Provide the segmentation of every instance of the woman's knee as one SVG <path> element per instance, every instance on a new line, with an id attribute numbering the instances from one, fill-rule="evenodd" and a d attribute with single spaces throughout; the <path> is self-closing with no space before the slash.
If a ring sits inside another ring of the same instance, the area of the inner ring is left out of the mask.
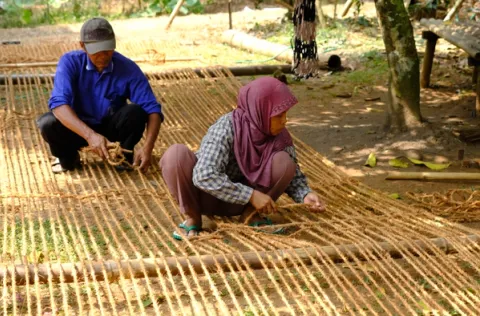
<path id="1" fill-rule="evenodd" d="M 190 149 L 186 145 L 182 144 L 174 144 L 167 149 L 163 155 L 159 163 L 161 169 L 163 170 L 167 168 L 176 167 L 186 164 L 192 160 L 194 155 Z"/>
<path id="2" fill-rule="evenodd" d="M 274 183 L 281 179 L 287 179 L 290 181 L 294 177 L 296 170 L 296 164 L 287 152 L 283 151 L 277 153 L 273 156 L 272 167 L 272 179 Z"/>

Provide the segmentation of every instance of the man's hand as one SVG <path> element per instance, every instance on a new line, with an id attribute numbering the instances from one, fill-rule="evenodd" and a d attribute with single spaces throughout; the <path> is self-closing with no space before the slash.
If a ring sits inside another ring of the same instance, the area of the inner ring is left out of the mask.
<path id="1" fill-rule="evenodd" d="M 268 195 L 256 190 L 254 190 L 250 199 L 250 204 L 259 212 L 269 214 L 267 213 L 272 213 L 276 211 L 276 207 L 274 202 L 269 195 Z"/>
<path id="2" fill-rule="evenodd" d="M 304 198 L 304 203 L 309 205 L 310 210 L 314 212 L 321 212 L 325 211 L 326 207 L 326 205 L 325 204 L 315 192 L 309 192 Z"/>
<path id="3" fill-rule="evenodd" d="M 152 150 L 150 150 L 144 147 L 143 147 L 138 150 L 135 151 L 134 157 L 134 161 L 133 166 L 139 166 L 140 170 L 145 173 L 147 171 L 151 164 L 152 160 Z"/>
<path id="4" fill-rule="evenodd" d="M 90 148 L 92 148 L 93 152 L 100 156 L 103 160 L 105 160 L 110 157 L 109 156 L 107 148 L 107 146 L 109 142 L 103 135 L 93 132 L 87 139 L 88 144 Z"/>

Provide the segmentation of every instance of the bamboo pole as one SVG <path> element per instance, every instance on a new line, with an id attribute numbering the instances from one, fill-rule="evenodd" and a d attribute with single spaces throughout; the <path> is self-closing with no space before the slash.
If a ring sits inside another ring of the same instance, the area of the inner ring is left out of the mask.
<path id="1" fill-rule="evenodd" d="M 228 67 L 222 68 L 231 73 L 236 76 L 270 75 L 276 71 L 279 70 L 284 73 L 292 73 L 292 67 L 288 64 L 281 65 L 254 65 L 250 66 Z M 32 75 L 24 74 L 0 75 L 0 85 L 5 85 L 11 80 L 12 84 L 23 84 L 23 82 L 31 83 L 35 83 L 35 78 L 38 78 L 39 83 L 45 83 L 54 79 L 55 74 L 51 73 L 52 74 L 42 74 Z M 179 69 L 177 70 L 170 70 L 158 72 L 145 72 L 145 75 L 149 78 L 159 78 L 167 74 L 178 79 L 183 78 L 177 74 L 182 74 L 185 70 Z M 191 69 L 194 72 L 201 78 L 205 78 L 204 72 L 208 72 L 210 77 L 217 77 L 216 73 L 212 71 L 210 67 L 202 67 Z"/>
<path id="2" fill-rule="evenodd" d="M 480 180 L 480 173 L 473 173 L 451 172 L 389 172 L 386 178 L 388 180 Z"/>
<path id="3" fill-rule="evenodd" d="M 465 0 L 457 0 L 453 7 L 452 8 L 448 13 L 446 17 L 445 17 L 443 21 L 450 21 L 455 15 L 461 7 L 464 1 Z"/>
<path id="4" fill-rule="evenodd" d="M 75 281 L 74 274 L 80 282 L 94 275 L 97 281 L 105 281 L 104 270 L 110 282 L 118 280 L 121 274 L 128 279 L 134 278 L 157 277 L 159 271 L 161 275 L 166 275 L 168 270 L 173 276 L 181 274 L 187 275 L 192 274 L 192 270 L 197 274 L 203 274 L 205 266 L 210 272 L 221 270 L 225 272 L 242 271 L 248 268 L 259 270 L 283 265 L 292 266 L 297 263 L 302 262 L 307 265 L 312 264 L 312 258 L 320 264 L 331 260 L 337 263 L 343 262 L 343 258 L 365 260 L 372 260 L 363 257 L 362 253 L 367 253 L 379 247 L 392 258 L 402 258 L 402 252 L 416 255 L 419 249 L 430 254 L 434 254 L 434 246 L 447 254 L 457 252 L 447 238 L 434 238 L 426 242 L 421 240 L 409 241 L 399 241 L 393 245 L 387 242 L 380 242 L 376 245 L 366 244 L 347 244 L 343 245 L 289 249 L 270 251 L 232 253 L 211 255 L 135 259 L 127 260 L 109 260 L 102 262 L 91 262 L 85 265 L 81 263 L 55 263 L 20 265 L 0 265 L 0 282 L 8 286 L 12 285 L 12 281 L 17 285 L 24 285 L 28 282 L 33 283 L 35 279 L 40 283 L 48 283 L 50 275 L 52 282 L 70 283 Z M 467 235 L 455 238 L 459 243 L 479 243 L 480 239 L 477 235 Z M 242 265 L 231 264 L 240 261 Z M 380 260 L 385 258 L 379 256 Z"/>
<path id="5" fill-rule="evenodd" d="M 180 9 L 184 2 L 184 0 L 178 0 L 178 1 L 172 12 L 169 17 L 169 19 L 165 28 L 165 30 L 168 30 L 170 27 L 174 19 L 178 13 Z"/>
<path id="6" fill-rule="evenodd" d="M 200 59 L 197 57 L 167 57 L 165 58 L 151 59 L 137 58 L 133 58 L 132 61 L 139 63 L 159 63 L 170 62 L 193 61 Z M 31 68 L 38 67 L 54 67 L 58 65 L 58 62 L 33 62 L 31 63 L 12 63 L 0 64 L 0 68 L 20 68 L 27 67 Z"/>
<path id="7" fill-rule="evenodd" d="M 342 12 L 341 15 L 342 18 L 345 17 L 353 4 L 353 0 L 349 0 L 345 3 L 344 8 Z"/>

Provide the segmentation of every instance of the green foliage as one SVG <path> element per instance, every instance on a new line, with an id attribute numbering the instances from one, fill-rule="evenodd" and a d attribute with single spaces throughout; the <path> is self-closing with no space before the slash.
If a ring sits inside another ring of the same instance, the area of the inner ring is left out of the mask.
<path id="1" fill-rule="evenodd" d="M 143 0 L 144 5 L 141 10 L 137 5 L 137 1 L 134 1 L 134 5 L 129 9 L 121 13 L 109 13 L 102 11 L 102 6 L 109 7 L 105 3 L 109 1 L 91 0 L 15 0 L 6 1 L 7 5 L 0 12 L 0 28 L 32 26 L 46 24 L 81 22 L 94 16 L 103 16 L 107 18 L 142 17 L 152 17 L 164 14 L 170 14 L 179 0 Z M 204 12 L 204 7 L 199 0 L 186 0 L 180 9 L 179 13 L 184 15 L 192 13 L 196 14 Z M 133 0 L 126 0 L 124 1 L 133 3 Z"/>
<path id="2" fill-rule="evenodd" d="M 388 72 L 388 63 L 385 56 L 381 54 L 378 50 L 372 50 L 365 53 L 360 56 L 360 61 L 363 66 L 362 68 L 346 74 L 345 77 L 346 81 L 356 85 L 363 86 L 367 86 L 376 84 L 385 79 Z"/>
<path id="3" fill-rule="evenodd" d="M 143 0 L 146 2 L 150 2 L 146 10 L 142 12 L 137 12 L 130 15 L 130 17 L 149 16 L 157 16 L 161 14 L 170 14 L 173 10 L 178 2 L 178 0 L 151 0 L 153 1 Z M 199 0 L 186 0 L 180 9 L 179 13 L 185 15 L 192 13 L 197 14 L 204 12 L 204 7 Z"/>

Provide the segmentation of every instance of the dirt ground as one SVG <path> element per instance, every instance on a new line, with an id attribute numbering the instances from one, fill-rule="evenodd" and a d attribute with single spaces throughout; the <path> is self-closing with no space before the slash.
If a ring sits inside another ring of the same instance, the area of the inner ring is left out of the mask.
<path id="1" fill-rule="evenodd" d="M 394 181 L 385 180 L 386 173 L 396 169 L 388 165 L 389 160 L 396 157 L 408 155 L 427 161 L 453 163 L 444 171 L 453 172 L 478 172 L 478 169 L 465 169 L 457 160 L 458 149 L 465 149 L 465 159 L 473 159 L 480 155 L 479 145 L 461 143 L 451 132 L 458 127 L 477 127 L 479 118 L 473 117 L 475 102 L 471 79 L 471 69 L 465 66 L 466 55 L 440 39 L 432 75 L 432 88 L 421 90 L 421 109 L 423 117 L 429 122 L 423 130 L 402 134 L 384 134 L 382 127 L 385 120 L 386 81 L 381 78 L 374 84 L 344 80 L 348 74 L 364 70 L 358 53 L 372 48 L 363 46 L 357 30 L 346 37 L 349 42 L 359 42 L 346 49 L 338 49 L 333 52 L 341 56 L 346 70 L 340 73 L 322 73 L 320 77 L 297 82 L 290 79 L 290 86 L 300 102 L 289 114 L 289 128 L 293 134 L 335 163 L 350 176 L 357 178 L 374 188 L 391 193 L 399 193 L 402 198 L 406 191 L 420 192 L 443 192 L 450 189 L 473 188 L 479 183 L 460 181 L 456 182 Z M 203 60 L 200 66 L 216 64 L 237 65 L 240 58 L 257 60 L 269 57 L 242 52 L 229 48 L 218 42 L 219 35 L 228 28 L 228 13 L 217 13 L 207 15 L 177 16 L 170 30 L 164 31 L 168 17 L 148 18 L 112 21 L 119 39 L 152 39 L 187 43 Z M 0 39 L 17 39 L 27 42 L 37 42 L 42 39 L 57 38 L 76 40 L 81 24 L 72 24 L 20 29 L 1 30 Z M 250 32 L 259 25 L 270 23 L 282 23 L 286 10 L 281 8 L 266 8 L 254 11 L 252 5 L 247 3 L 243 10 L 238 3 L 233 14 L 234 28 Z M 364 163 L 370 153 L 375 153 L 378 160 L 377 167 L 365 167 Z M 370 18 L 375 17 L 375 11 L 372 3 L 367 3 L 361 13 Z M 376 41 L 377 49 L 381 49 L 381 34 L 370 34 Z M 430 171 L 425 167 L 411 167 L 401 171 Z M 325 5 L 324 12 L 332 16 L 333 5 Z M 423 53 L 424 43 L 419 42 L 418 51 Z M 348 99 L 337 96 L 346 94 L 352 94 Z M 253 78 L 245 77 L 241 81 L 247 82 Z M 417 28 L 417 38 L 421 31 Z M 234 50 L 237 55 L 231 55 Z"/>

